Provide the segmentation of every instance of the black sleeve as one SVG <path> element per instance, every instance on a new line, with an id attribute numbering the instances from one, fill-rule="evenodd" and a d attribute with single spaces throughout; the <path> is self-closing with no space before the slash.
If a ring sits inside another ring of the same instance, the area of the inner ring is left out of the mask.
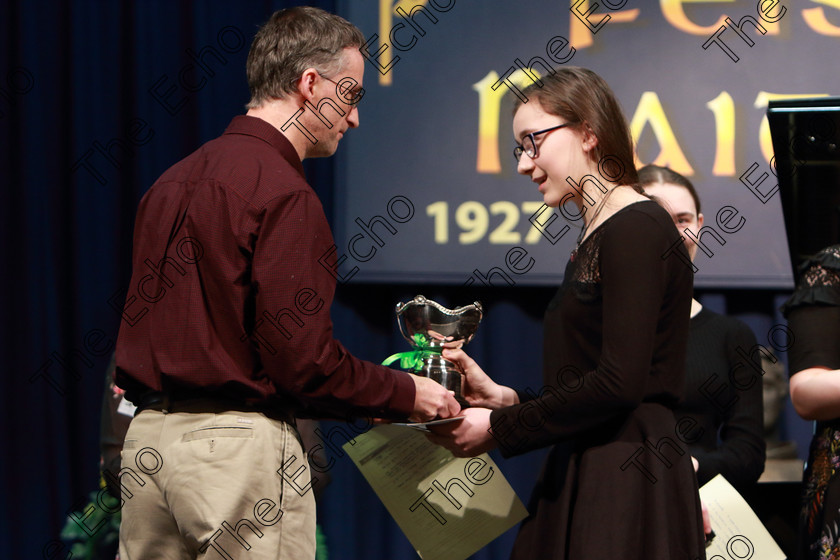
<path id="1" fill-rule="evenodd" d="M 502 448 L 503 455 L 508 456 L 544 447 L 586 432 L 636 408 L 644 398 L 650 372 L 660 311 L 668 282 L 666 262 L 661 256 L 669 244 L 660 225 L 650 216 L 642 212 L 626 211 L 611 218 L 614 222 L 605 230 L 601 240 L 600 255 L 601 283 L 603 302 L 603 328 L 602 349 L 596 369 L 584 373 L 579 390 L 567 394 L 567 402 L 549 408 L 546 422 L 537 429 L 516 419 L 529 417 L 529 409 L 540 405 L 528 401 L 491 412 L 491 424 L 497 437 L 520 442 L 515 449 Z"/>
<path id="2" fill-rule="evenodd" d="M 757 481 L 764 469 L 766 445 L 763 436 L 763 393 L 761 360 L 755 336 L 745 323 L 732 319 L 732 326 L 724 331 L 729 377 L 737 398 L 727 409 L 720 430 L 720 445 L 711 452 L 692 447 L 691 453 L 699 462 L 698 481 L 701 486 L 720 473 L 736 488 L 741 488 Z"/>
<path id="3" fill-rule="evenodd" d="M 790 311 L 788 318 L 790 331 L 794 334 L 794 341 L 789 351 L 789 370 L 791 375 L 808 368 L 817 367 L 823 367 L 831 369 L 840 369 L 840 306 L 816 305 L 798 307 Z"/>
<path id="4" fill-rule="evenodd" d="M 789 351 L 789 369 L 791 376 L 799 371 L 813 367 L 840 368 L 840 244 L 826 248 L 807 260 L 801 267 L 800 279 L 796 289 L 782 309 L 789 322 L 794 341 Z"/>

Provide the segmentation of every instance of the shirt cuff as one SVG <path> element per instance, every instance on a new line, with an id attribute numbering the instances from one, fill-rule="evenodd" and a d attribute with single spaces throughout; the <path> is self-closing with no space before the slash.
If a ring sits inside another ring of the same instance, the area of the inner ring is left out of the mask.
<path id="1" fill-rule="evenodd" d="M 518 397 L 520 403 L 523 403 L 534 399 L 535 398 L 531 395 L 533 394 L 528 394 L 526 391 L 517 389 L 514 389 L 514 390 Z"/>
<path id="2" fill-rule="evenodd" d="M 529 441 L 528 437 L 522 434 L 517 421 L 517 413 L 520 409 L 518 404 L 509 407 L 493 410 L 490 415 L 490 421 L 492 434 L 503 457 L 508 458 L 527 452 L 533 447 L 533 442 Z"/>
<path id="3" fill-rule="evenodd" d="M 413 414 L 416 390 L 414 382 L 409 373 L 396 370 L 391 370 L 394 375 L 394 383 L 393 392 L 388 404 L 389 412 L 389 416 L 400 416 L 406 418 Z"/>

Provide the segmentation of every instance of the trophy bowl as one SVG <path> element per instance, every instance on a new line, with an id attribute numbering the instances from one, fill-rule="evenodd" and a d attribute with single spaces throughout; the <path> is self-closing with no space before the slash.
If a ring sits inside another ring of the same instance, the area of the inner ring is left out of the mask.
<path id="1" fill-rule="evenodd" d="M 483 308 L 480 302 L 452 309 L 447 308 L 434 301 L 419 295 L 405 303 L 399 302 L 396 307 L 397 322 L 402 335 L 414 348 L 413 352 L 412 373 L 430 378 L 454 392 L 456 398 L 463 407 L 468 406 L 462 394 L 462 373 L 456 364 L 444 358 L 441 353 L 444 348 L 458 348 L 467 343 L 472 339 L 483 316 Z"/>

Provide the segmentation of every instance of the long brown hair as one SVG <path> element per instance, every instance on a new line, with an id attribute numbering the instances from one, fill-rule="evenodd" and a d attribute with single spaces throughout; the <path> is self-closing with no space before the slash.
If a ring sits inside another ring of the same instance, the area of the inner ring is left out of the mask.
<path id="1" fill-rule="evenodd" d="M 635 167 L 633 145 L 629 127 L 619 104 L 610 88 L 602 78 L 590 70 L 579 67 L 564 67 L 540 79 L 542 84 L 536 83 L 529 85 L 522 92 L 529 102 L 537 101 L 544 111 L 562 118 L 578 127 L 588 127 L 598 140 L 596 147 L 589 153 L 602 170 L 601 174 L 609 180 L 637 188 L 638 176 Z M 514 114 L 524 102 L 517 98 L 514 107 Z M 624 170 L 616 170 L 619 165 Z"/>

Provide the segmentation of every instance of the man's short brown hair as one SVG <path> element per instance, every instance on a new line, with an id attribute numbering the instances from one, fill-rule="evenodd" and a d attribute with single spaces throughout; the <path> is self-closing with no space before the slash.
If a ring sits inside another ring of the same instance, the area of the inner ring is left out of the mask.
<path id="1" fill-rule="evenodd" d="M 258 31 L 251 46 L 246 67 L 251 99 L 246 108 L 256 108 L 269 99 L 282 98 L 295 90 L 295 83 L 307 68 L 315 68 L 330 78 L 341 71 L 342 53 L 345 48 L 360 48 L 365 42 L 363 34 L 357 27 L 341 17 L 313 7 L 302 6 L 277 11 Z"/>

